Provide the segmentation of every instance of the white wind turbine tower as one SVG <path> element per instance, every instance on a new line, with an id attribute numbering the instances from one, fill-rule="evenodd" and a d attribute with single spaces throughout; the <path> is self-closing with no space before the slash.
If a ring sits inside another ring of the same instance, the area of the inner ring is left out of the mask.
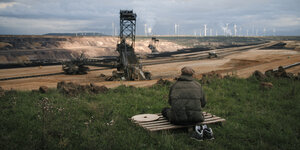
<path id="1" fill-rule="evenodd" d="M 212 28 L 210 28 L 210 36 L 212 36 Z"/>
<path id="2" fill-rule="evenodd" d="M 226 32 L 225 36 L 227 36 L 228 30 L 228 28 L 229 24 L 227 22 L 226 27 Z"/>
<path id="3" fill-rule="evenodd" d="M 146 37 L 147 35 L 147 24 L 144 24 L 144 31 Z"/>
<path id="4" fill-rule="evenodd" d="M 152 30 L 152 28 L 150 27 L 148 27 L 147 32 L 148 35 L 153 35 Z"/>
<path id="5" fill-rule="evenodd" d="M 199 36 L 202 36 L 202 33 L 200 28 Z"/>
<path id="6" fill-rule="evenodd" d="M 237 35 L 237 27 L 235 23 L 234 25 L 234 33 L 236 37 Z"/>
<path id="7" fill-rule="evenodd" d="M 276 34 L 276 30 L 277 29 L 273 28 L 273 36 L 277 35 Z"/>
<path id="8" fill-rule="evenodd" d="M 239 30 L 239 36 L 242 36 L 242 27 L 240 27 Z"/>
<path id="9" fill-rule="evenodd" d="M 207 30 L 206 26 L 207 27 L 206 23 L 205 25 L 204 23 L 204 36 L 208 35 L 206 34 Z"/>
<path id="10" fill-rule="evenodd" d="M 177 35 L 177 24 L 175 24 L 174 27 L 174 35 Z"/>
<path id="11" fill-rule="evenodd" d="M 246 33 L 247 31 L 247 36 L 249 36 L 249 30 L 247 28 Z"/>
<path id="12" fill-rule="evenodd" d="M 266 28 L 264 26 L 263 32 L 263 36 L 266 36 Z"/>
<path id="13" fill-rule="evenodd" d="M 218 36 L 218 30 L 216 30 L 216 36 Z"/>
<path id="14" fill-rule="evenodd" d="M 113 21 L 112 24 L 112 36 L 115 36 L 115 25 Z"/>

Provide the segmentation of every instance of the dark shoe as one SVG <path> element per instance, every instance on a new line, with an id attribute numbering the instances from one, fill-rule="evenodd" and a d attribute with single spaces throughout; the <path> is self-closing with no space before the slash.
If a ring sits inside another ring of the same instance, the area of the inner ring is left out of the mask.
<path id="1" fill-rule="evenodd" d="M 201 135 L 194 131 L 194 132 L 191 133 L 190 138 L 198 141 L 203 141 L 203 136 L 201 136 Z"/>
<path id="2" fill-rule="evenodd" d="M 203 138 L 209 140 L 210 140 L 214 139 L 213 134 L 213 132 L 211 128 L 205 128 L 203 131 Z"/>
<path id="3" fill-rule="evenodd" d="M 202 126 L 197 126 L 196 124 L 195 129 L 195 130 L 196 131 L 192 132 L 191 137 L 191 139 L 194 139 L 199 141 L 203 141 L 203 133 Z"/>

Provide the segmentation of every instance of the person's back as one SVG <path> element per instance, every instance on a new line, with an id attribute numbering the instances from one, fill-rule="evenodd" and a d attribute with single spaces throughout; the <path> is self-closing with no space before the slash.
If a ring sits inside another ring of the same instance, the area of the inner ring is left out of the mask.
<path id="1" fill-rule="evenodd" d="M 206 104 L 205 95 L 200 84 L 196 81 L 194 80 L 192 76 L 194 72 L 191 68 L 185 67 L 182 70 L 182 74 L 178 79 L 176 83 L 171 87 L 169 94 L 169 104 L 171 105 L 171 109 L 167 109 L 163 110 L 163 115 L 168 118 L 168 120 L 175 124 L 187 124 L 194 123 L 203 122 L 204 120 L 202 113 L 202 109 Z"/>

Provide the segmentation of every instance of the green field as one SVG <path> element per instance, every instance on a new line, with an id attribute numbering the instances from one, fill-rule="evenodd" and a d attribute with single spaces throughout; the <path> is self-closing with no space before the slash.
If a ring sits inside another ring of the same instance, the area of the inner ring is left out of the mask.
<path id="1" fill-rule="evenodd" d="M 215 139 L 211 141 L 204 141 L 200 142 L 189 138 L 187 131 L 183 130 L 155 132 L 149 132 L 133 124 L 128 118 L 134 115 L 144 113 L 159 113 L 163 107 L 167 106 L 168 86 L 157 85 L 147 88 L 138 88 L 122 86 L 111 90 L 106 93 L 94 95 L 90 94 L 80 94 L 75 97 L 69 97 L 60 93 L 55 88 L 44 94 L 34 92 L 8 91 L 5 96 L 0 98 L 0 149 L 105 149 L 221 149 L 270 149 L 274 150 L 279 149 L 298 149 L 300 146 L 299 136 L 300 130 L 300 81 L 296 81 L 289 79 L 267 79 L 274 84 L 273 89 L 260 89 L 260 82 L 254 78 L 242 79 L 232 77 L 225 79 L 211 79 L 209 83 L 203 84 L 208 100 L 207 107 L 203 110 L 227 119 L 226 123 L 222 126 L 216 125 L 209 125 L 213 130 L 215 135 Z"/>

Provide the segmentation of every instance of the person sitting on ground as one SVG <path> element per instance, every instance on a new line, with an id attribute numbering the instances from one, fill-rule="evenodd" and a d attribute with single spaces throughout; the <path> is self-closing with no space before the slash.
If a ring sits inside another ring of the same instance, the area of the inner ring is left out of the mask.
<path id="1" fill-rule="evenodd" d="M 196 81 L 194 80 L 193 75 L 195 71 L 191 68 L 189 67 L 185 67 L 181 69 L 181 75 L 177 80 L 171 87 L 169 93 L 169 99 L 168 101 L 171 107 L 172 108 L 164 108 L 162 111 L 162 115 L 168 119 L 171 123 L 180 125 L 197 123 L 205 121 L 202 113 L 202 109 L 206 104 L 206 100 L 205 95 L 200 84 Z"/>

